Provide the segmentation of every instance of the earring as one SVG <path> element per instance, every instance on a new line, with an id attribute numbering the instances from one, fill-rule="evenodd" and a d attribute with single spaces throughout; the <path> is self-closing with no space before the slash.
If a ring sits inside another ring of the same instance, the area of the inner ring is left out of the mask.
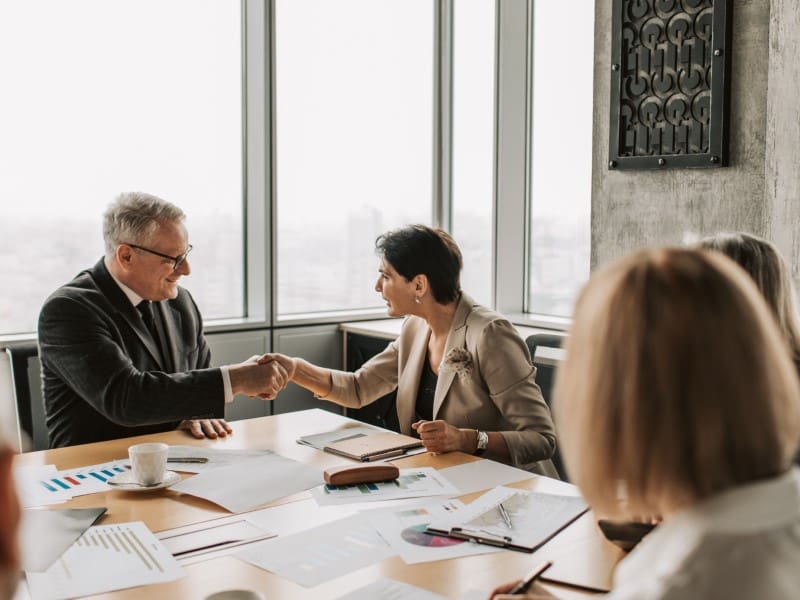
<path id="1" fill-rule="evenodd" d="M 421 298 L 419 296 L 415 296 L 415 303 L 420 304 L 421 302 Z"/>

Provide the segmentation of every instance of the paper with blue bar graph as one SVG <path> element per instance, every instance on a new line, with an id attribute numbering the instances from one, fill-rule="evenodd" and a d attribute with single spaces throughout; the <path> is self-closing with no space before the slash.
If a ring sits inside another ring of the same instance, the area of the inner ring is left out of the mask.
<path id="1" fill-rule="evenodd" d="M 117 460 L 106 463 L 82 467 L 68 470 L 56 471 L 54 465 L 50 465 L 31 467 L 23 467 L 15 472 L 17 487 L 24 507 L 28 507 L 51 504 L 65 501 L 77 496 L 106 491 L 113 489 L 106 483 L 109 479 L 130 469 L 128 460 Z"/>
<path id="2" fill-rule="evenodd" d="M 312 490 L 312 495 L 320 506 L 328 505 L 434 496 L 456 496 L 461 493 L 436 469 L 429 467 L 412 468 L 400 469 L 400 476 L 395 480 L 387 482 L 349 485 L 335 485 L 325 484 Z"/>
<path id="3" fill-rule="evenodd" d="M 32 600 L 56 600 L 105 593 L 122 589 L 176 580 L 184 575 L 183 569 L 164 546 L 141 521 L 111 525 L 90 527 L 46 572 L 27 572 L 26 576 Z"/>

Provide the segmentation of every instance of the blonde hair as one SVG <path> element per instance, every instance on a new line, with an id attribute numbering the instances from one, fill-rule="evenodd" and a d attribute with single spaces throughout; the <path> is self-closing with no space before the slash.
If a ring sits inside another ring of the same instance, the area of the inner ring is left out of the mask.
<path id="1" fill-rule="evenodd" d="M 612 516 L 663 515 L 739 484 L 775 475 L 788 469 L 800 438 L 800 384 L 775 324 L 755 286 L 741 270 L 719 253 L 677 248 L 639 251 L 601 270 L 588 282 L 577 302 L 565 363 L 558 371 L 554 394 L 555 416 L 569 475 L 596 511 Z M 625 507 L 619 503 L 619 490 L 624 490 Z"/>
<path id="2" fill-rule="evenodd" d="M 796 295 L 789 268 L 778 250 L 771 242 L 747 233 L 721 233 L 700 241 L 700 247 L 718 251 L 729 257 L 747 272 L 753 280 L 763 296 L 777 321 L 779 328 L 785 339 L 793 358 L 800 361 L 800 327 L 798 317 Z"/>

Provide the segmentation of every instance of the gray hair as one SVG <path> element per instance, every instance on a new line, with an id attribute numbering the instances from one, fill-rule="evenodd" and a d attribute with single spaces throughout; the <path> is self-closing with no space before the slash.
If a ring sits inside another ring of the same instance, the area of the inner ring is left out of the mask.
<path id="1" fill-rule="evenodd" d="M 146 244 L 162 222 L 179 222 L 185 219 L 185 213 L 177 206 L 153 195 L 141 192 L 127 192 L 119 195 L 109 206 L 103 216 L 103 234 L 106 256 L 112 256 L 119 245 L 125 243 Z"/>

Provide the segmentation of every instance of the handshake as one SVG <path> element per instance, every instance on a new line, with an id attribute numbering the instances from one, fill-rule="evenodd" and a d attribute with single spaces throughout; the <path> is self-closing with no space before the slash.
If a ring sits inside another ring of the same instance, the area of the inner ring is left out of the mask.
<path id="1" fill-rule="evenodd" d="M 233 394 L 245 394 L 251 397 L 259 397 L 265 400 L 273 400 L 277 395 L 291 380 L 296 368 L 295 359 L 279 354 L 266 354 L 260 357 L 254 356 L 241 363 L 229 366 L 228 370 Z"/>

